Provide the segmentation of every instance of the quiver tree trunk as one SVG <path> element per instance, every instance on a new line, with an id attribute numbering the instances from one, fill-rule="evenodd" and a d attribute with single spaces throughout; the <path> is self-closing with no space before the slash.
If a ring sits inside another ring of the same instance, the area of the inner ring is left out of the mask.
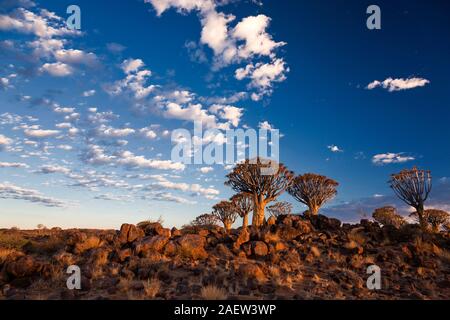
<path id="1" fill-rule="evenodd" d="M 428 225 L 424 212 L 424 206 L 425 205 L 421 204 L 415 208 L 417 212 L 418 217 L 420 226 L 422 230 L 423 231 L 425 232 L 429 230 Z"/>
<path id="2" fill-rule="evenodd" d="M 255 201 L 253 211 L 252 225 L 258 227 L 262 226 L 264 224 L 265 212 L 265 206 L 266 204 L 264 200 L 257 199 L 261 201 Z"/>
<path id="3" fill-rule="evenodd" d="M 227 233 L 229 233 L 231 229 L 232 225 L 233 224 L 229 221 L 224 221 L 224 223 L 223 221 L 224 227 Z"/>
<path id="4" fill-rule="evenodd" d="M 248 226 L 248 214 L 246 214 L 245 216 L 244 214 L 243 221 L 243 228 L 247 228 Z"/>
<path id="5" fill-rule="evenodd" d="M 320 206 L 312 204 L 309 207 L 309 214 L 312 216 L 317 216 L 319 211 Z"/>

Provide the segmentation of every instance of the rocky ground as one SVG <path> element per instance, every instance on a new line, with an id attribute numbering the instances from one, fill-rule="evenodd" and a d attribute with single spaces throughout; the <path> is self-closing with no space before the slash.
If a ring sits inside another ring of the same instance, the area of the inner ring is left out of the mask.
<path id="1" fill-rule="evenodd" d="M 187 227 L 181 230 L 164 228 L 158 223 L 149 223 L 138 226 L 126 224 L 119 230 L 62 230 L 58 229 L 25 231 L 15 230 L 0 230 L 0 299 L 450 299 L 450 235 L 446 233 L 422 235 L 416 225 L 407 225 L 399 229 L 363 220 L 357 225 L 342 224 L 337 220 L 320 216 L 312 221 L 300 216 L 293 215 L 270 219 L 268 225 L 258 230 L 253 228 L 232 230 L 229 235 L 220 227 Z M 366 288 L 367 267 L 374 264 L 381 268 L 382 289 L 370 290 Z M 81 267 L 81 290 L 70 290 L 66 288 L 67 268 L 70 264 Z"/>

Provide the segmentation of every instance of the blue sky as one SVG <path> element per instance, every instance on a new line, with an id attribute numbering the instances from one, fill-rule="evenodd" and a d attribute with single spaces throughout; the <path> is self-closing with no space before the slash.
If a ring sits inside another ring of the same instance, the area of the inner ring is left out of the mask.
<path id="1" fill-rule="evenodd" d="M 121 223 L 163 217 L 167 225 L 181 225 L 210 210 L 214 203 L 231 195 L 231 190 L 223 185 L 228 168 L 221 165 L 181 165 L 170 159 L 172 131 L 179 128 L 193 129 L 192 121 L 201 117 L 209 128 L 248 128 L 269 127 L 279 129 L 283 136 L 280 141 L 280 161 L 297 173 L 314 172 L 329 176 L 340 182 L 337 196 L 322 212 L 352 222 L 379 205 L 393 204 L 406 212 L 407 208 L 395 199 L 386 182 L 391 174 L 413 165 L 432 170 L 434 182 L 430 206 L 448 209 L 450 202 L 449 141 L 450 135 L 447 125 L 450 118 L 449 45 L 450 22 L 446 15 L 450 5 L 444 1 L 380 1 L 382 30 L 368 30 L 366 25 L 368 1 L 223 1 L 206 0 L 60 1 L 2 0 L 0 8 L 0 227 L 30 228 L 42 223 L 48 226 L 117 228 Z M 81 30 L 73 31 L 66 28 L 66 7 L 75 3 L 81 8 Z M 285 194 L 281 199 L 293 202 L 297 212 L 305 209 Z"/>

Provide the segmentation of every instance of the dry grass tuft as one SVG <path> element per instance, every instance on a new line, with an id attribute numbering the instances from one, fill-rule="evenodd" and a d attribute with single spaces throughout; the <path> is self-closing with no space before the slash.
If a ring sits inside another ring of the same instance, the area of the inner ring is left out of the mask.
<path id="1" fill-rule="evenodd" d="M 153 279 L 148 279 L 147 282 L 144 282 L 144 289 L 145 297 L 150 299 L 154 299 L 158 293 L 159 293 L 161 288 L 161 284 L 160 280 L 156 278 L 151 278 Z"/>
<path id="2" fill-rule="evenodd" d="M 227 298 L 227 294 L 223 288 L 220 288 L 213 285 L 209 285 L 204 287 L 201 289 L 201 295 L 202 299 L 207 300 L 226 300 Z"/>

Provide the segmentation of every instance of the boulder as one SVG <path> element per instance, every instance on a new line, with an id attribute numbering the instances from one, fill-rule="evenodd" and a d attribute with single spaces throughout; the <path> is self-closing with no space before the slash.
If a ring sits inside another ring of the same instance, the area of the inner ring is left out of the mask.
<path id="1" fill-rule="evenodd" d="M 135 241 L 144 237 L 145 235 L 144 231 L 140 228 L 136 227 L 135 225 L 129 224 L 122 224 L 122 225 L 119 232 L 118 238 L 119 242 L 123 244 L 127 243 L 131 243 Z"/>
<path id="2" fill-rule="evenodd" d="M 157 235 L 159 236 L 149 236 L 144 238 L 140 241 L 136 243 L 135 244 L 134 251 L 135 249 L 135 254 L 138 255 L 143 252 L 150 251 L 154 251 L 158 252 L 162 251 L 162 250 L 169 240 L 169 238 L 165 236 Z"/>
<path id="3" fill-rule="evenodd" d="M 266 277 L 263 272 L 259 266 L 253 263 L 246 263 L 240 265 L 237 273 L 240 277 L 248 279 L 254 279 L 258 281 L 258 282 L 262 282 L 266 280 Z"/>
<path id="4" fill-rule="evenodd" d="M 188 257 L 195 259 L 205 259 L 208 255 L 204 247 L 206 242 L 205 238 L 199 235 L 195 234 L 186 234 L 182 236 L 177 240 L 180 247 L 180 251 L 183 256 Z"/>
<path id="5" fill-rule="evenodd" d="M 271 226 L 272 225 L 276 224 L 276 218 L 274 216 L 270 216 L 272 217 L 269 217 L 267 221 L 267 225 Z"/>
<path id="6" fill-rule="evenodd" d="M 248 242 L 250 239 L 250 234 L 247 228 L 242 228 L 238 235 L 238 236 L 233 245 L 233 248 L 238 249 L 239 249 L 242 244 Z"/>
<path id="7" fill-rule="evenodd" d="M 122 262 L 123 262 L 132 255 L 132 250 L 129 248 L 125 248 L 127 249 L 118 250 L 116 254 L 119 261 Z"/>
<path id="8" fill-rule="evenodd" d="M 323 215 L 320 214 L 316 216 L 310 216 L 311 223 L 312 223 L 315 228 L 322 230 L 335 230 L 339 229 L 341 225 L 341 221 L 337 219 L 333 218 L 329 218 Z"/>
<path id="9" fill-rule="evenodd" d="M 168 256 L 172 256 L 177 254 L 176 253 L 178 252 L 178 246 L 175 241 L 171 240 L 166 245 L 164 249 L 164 254 Z"/>
<path id="10" fill-rule="evenodd" d="M 253 241 L 252 244 L 252 254 L 257 257 L 265 257 L 268 253 L 268 248 L 266 244 L 262 241 Z"/>
<path id="11" fill-rule="evenodd" d="M 74 251 L 75 254 L 81 254 L 88 250 L 100 247 L 102 244 L 102 242 L 99 237 L 95 236 L 89 236 L 83 241 L 75 244 Z"/>

